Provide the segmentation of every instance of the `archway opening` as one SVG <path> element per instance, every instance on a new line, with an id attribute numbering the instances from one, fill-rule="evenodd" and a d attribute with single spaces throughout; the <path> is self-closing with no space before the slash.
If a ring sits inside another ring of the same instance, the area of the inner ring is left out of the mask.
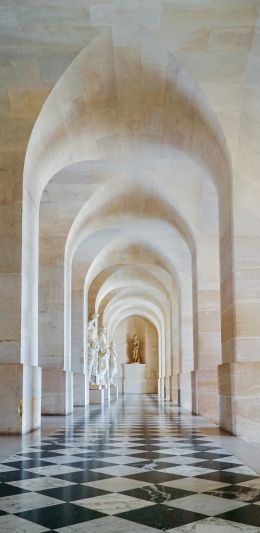
<path id="1" fill-rule="evenodd" d="M 156 327 L 147 318 L 136 315 L 130 315 L 119 322 L 115 328 L 113 334 L 119 356 L 118 369 L 118 376 L 119 390 L 127 394 L 135 393 L 158 394 L 159 365 L 159 356 L 158 335 Z M 132 372 L 129 375 L 129 367 L 133 362 L 133 339 L 136 334 L 139 344 L 139 352 L 138 354 L 141 367 L 135 365 L 131 367 Z"/>

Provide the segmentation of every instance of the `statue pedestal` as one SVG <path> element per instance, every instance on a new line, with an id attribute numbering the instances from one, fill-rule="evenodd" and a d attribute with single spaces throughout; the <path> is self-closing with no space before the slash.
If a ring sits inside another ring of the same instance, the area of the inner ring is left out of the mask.
<path id="1" fill-rule="evenodd" d="M 134 363 L 130 364 L 124 364 L 123 390 L 125 394 L 144 394 L 147 392 L 146 371 L 146 364 Z"/>
<path id="2" fill-rule="evenodd" d="M 110 385 L 108 384 L 104 389 L 104 399 L 109 402 L 110 402 Z"/>
<path id="3" fill-rule="evenodd" d="M 119 396 L 118 389 L 118 385 L 112 384 L 110 386 L 110 395 L 112 400 L 114 400 L 118 401 L 118 394 Z"/>
<path id="4" fill-rule="evenodd" d="M 104 387 L 103 389 L 101 385 L 90 385 L 89 390 L 89 403 L 92 404 L 104 404 Z"/>

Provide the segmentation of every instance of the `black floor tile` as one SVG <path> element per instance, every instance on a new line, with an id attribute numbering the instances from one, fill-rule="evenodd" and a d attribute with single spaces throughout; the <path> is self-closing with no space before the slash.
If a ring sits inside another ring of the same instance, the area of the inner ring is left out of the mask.
<path id="1" fill-rule="evenodd" d="M 172 528 L 188 524 L 190 524 L 199 520 L 205 519 L 205 515 L 200 514 L 187 511 L 186 510 L 176 509 L 166 505 L 161 504 L 157 504 L 150 507 L 141 508 L 136 510 L 126 512 L 118 514 L 119 517 L 141 524 L 165 531 Z"/>
<path id="2" fill-rule="evenodd" d="M 134 463 L 129 463 L 129 466 L 137 468 L 145 468 L 149 465 L 151 465 L 151 461 L 148 460 L 146 461 Z M 150 470 L 150 468 L 147 469 Z"/>
<path id="3" fill-rule="evenodd" d="M 193 452 L 189 454 L 187 454 L 187 457 L 191 457 L 204 459 L 207 461 L 213 460 L 216 459 L 220 459 L 220 460 L 225 457 L 230 455 L 229 453 L 223 454 L 219 454 L 212 452 L 201 452 L 201 451 L 197 453 L 195 452 Z"/>
<path id="4" fill-rule="evenodd" d="M 197 477 L 204 479 L 216 481 L 223 482 L 223 483 L 236 484 L 248 481 L 254 479 L 254 476 L 252 476 L 234 473 L 224 471 L 218 471 L 198 476 Z"/>
<path id="5" fill-rule="evenodd" d="M 103 468 L 109 466 L 117 466 L 117 464 L 115 463 L 109 463 L 104 461 L 94 460 L 80 461 L 80 459 L 79 458 L 79 462 L 65 463 L 72 467 L 79 468 L 86 470 L 89 470 L 99 468 Z"/>
<path id="6" fill-rule="evenodd" d="M 36 458 L 35 460 L 31 459 L 26 460 L 22 461 L 17 461 L 9 463 L 5 463 L 5 464 L 14 468 L 20 469 L 26 469 L 39 467 L 48 466 L 50 465 L 50 463 L 43 460 L 40 460 Z"/>
<path id="7" fill-rule="evenodd" d="M 147 472 L 141 472 L 136 474 L 132 474 L 128 476 L 125 476 L 126 478 L 139 480 L 140 481 L 144 481 L 150 483 L 157 484 L 162 483 L 166 481 L 170 481 L 178 479 L 180 479 L 182 476 L 170 474 L 165 473 L 156 471 L 149 471 Z"/>
<path id="8" fill-rule="evenodd" d="M 162 449 L 160 445 L 150 445 L 143 447 L 144 448 L 149 452 L 163 453 L 163 447 Z M 169 448 L 174 446 L 170 445 L 169 444 Z M 164 447 L 165 449 L 167 448 L 165 447 Z"/>
<path id="9" fill-rule="evenodd" d="M 169 455 L 170 454 L 165 454 L 151 451 L 151 452 L 140 453 L 132 455 L 133 456 L 137 458 L 139 458 L 149 460 L 159 459 L 166 460 Z"/>
<path id="10" fill-rule="evenodd" d="M 44 451 L 42 452 L 55 450 L 59 447 L 59 444 L 55 443 L 54 443 L 50 445 L 47 445 L 33 446 L 33 449 L 35 449 L 39 452 Z M 66 447 L 64 443 L 62 443 L 61 445 L 60 443 L 60 447 Z"/>
<path id="11" fill-rule="evenodd" d="M 58 455 L 59 454 L 55 452 L 48 452 L 45 450 L 36 452 L 29 452 L 18 454 L 17 455 L 17 456 L 20 455 L 29 459 L 38 460 L 43 460 L 44 462 L 44 459 L 53 457 Z M 57 447 L 56 450 L 58 449 Z"/>
<path id="12" fill-rule="evenodd" d="M 47 489 L 39 492 L 47 496 L 61 500 L 67 502 L 71 502 L 82 499 L 95 497 L 104 495 L 109 493 L 103 490 L 92 487 L 86 486 L 79 484 L 73 485 L 51 489 Z"/>
<path id="13" fill-rule="evenodd" d="M 258 505 L 250 504 L 245 506 L 223 514 L 217 516 L 225 520 L 229 520 L 235 522 L 245 524 L 249 526 L 253 526 L 260 527 L 260 510 Z"/>
<path id="14" fill-rule="evenodd" d="M 77 483 L 82 483 L 101 480 L 110 478 L 115 476 L 110 476 L 105 474 L 89 471 L 85 470 L 87 471 L 74 472 L 66 474 L 61 474 L 54 476 L 57 478 Z"/>
<path id="15" fill-rule="evenodd" d="M 217 496 L 222 498 L 233 499 L 240 501 L 251 503 L 260 501 L 260 490 L 254 489 L 250 487 L 235 485 L 231 485 L 210 492 L 206 492 L 206 494 Z M 259 511 L 260 513 L 260 506 Z"/>
<path id="16" fill-rule="evenodd" d="M 159 470 L 167 468 L 178 467 L 181 465 L 172 461 L 173 462 L 167 463 L 169 462 L 162 462 L 160 461 L 155 463 L 155 469 L 159 469 Z M 196 466 L 195 464 L 194 466 Z"/>
<path id="17" fill-rule="evenodd" d="M 79 461 L 84 458 L 84 459 L 95 460 L 102 460 L 102 458 L 112 457 L 116 455 L 114 454 L 103 452 L 101 453 L 93 451 L 94 452 L 89 452 L 77 453 L 73 454 L 74 456 L 79 458 Z"/>
<path id="18" fill-rule="evenodd" d="M 103 517 L 107 515 L 69 503 L 63 503 L 65 504 L 60 504 L 46 508 L 42 508 L 17 514 L 20 517 L 24 519 L 38 524 L 51 529 L 56 529 Z"/>
<path id="19" fill-rule="evenodd" d="M 200 466 L 204 468 L 219 470 L 224 470 L 232 468 L 237 468 L 239 465 L 235 463 L 233 463 L 221 462 L 221 460 L 218 460 L 214 461 L 204 461 L 200 463 Z"/>
<path id="20" fill-rule="evenodd" d="M 15 486 L 7 484 L 8 483 L 1 483 L 0 486 L 0 498 L 8 496 L 16 495 L 17 494 L 27 493 L 30 491 L 25 490 Z"/>
<path id="21" fill-rule="evenodd" d="M 17 471 L 4 472 L 0 473 L 0 482 L 7 482 L 16 481 L 24 479 L 29 479 L 37 477 L 43 477 L 30 472 L 29 472 L 25 470 L 15 470 Z"/>
<path id="22" fill-rule="evenodd" d="M 156 503 L 161 503 L 175 499 L 184 497 L 189 496 L 195 494 L 192 492 L 178 489 L 169 487 L 162 485 L 148 485 L 143 487 L 131 490 L 125 491 L 122 493 L 133 497 L 150 501 Z"/>
<path id="23" fill-rule="evenodd" d="M 191 453 L 193 451 L 200 452 L 204 452 L 206 451 L 211 452 L 215 449 L 213 448 L 209 446 L 209 447 L 197 445 L 192 445 L 188 448 L 186 449 L 190 449 Z"/>

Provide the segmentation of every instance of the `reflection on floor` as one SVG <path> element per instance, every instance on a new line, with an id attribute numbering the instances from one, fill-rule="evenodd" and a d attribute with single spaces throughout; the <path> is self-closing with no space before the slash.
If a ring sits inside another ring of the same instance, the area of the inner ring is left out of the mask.
<path id="1" fill-rule="evenodd" d="M 6 434 L 4 435 L 0 434 L 0 463 L 12 454 L 13 455 L 20 451 L 22 449 L 29 446 L 33 445 L 41 439 L 49 435 L 54 431 L 61 427 L 64 423 L 64 416 L 42 416 L 42 421 L 41 428 L 39 429 L 23 435 L 24 436 L 16 435 L 10 435 Z M 73 421 L 74 418 L 81 416 L 85 409 L 81 407 L 75 407 L 73 415 L 66 415 L 66 423 Z"/>
<path id="2" fill-rule="evenodd" d="M 0 531 L 7 532 L 41 533 L 45 531 L 101 533 L 140 533 L 162 531 L 181 533 L 256 533 L 260 531 L 260 479 L 255 472 L 226 450 L 193 423 L 194 419 L 168 403 L 151 396 L 129 396 L 103 410 L 93 409 L 77 419 L 71 419 L 63 428 L 0 464 Z"/>

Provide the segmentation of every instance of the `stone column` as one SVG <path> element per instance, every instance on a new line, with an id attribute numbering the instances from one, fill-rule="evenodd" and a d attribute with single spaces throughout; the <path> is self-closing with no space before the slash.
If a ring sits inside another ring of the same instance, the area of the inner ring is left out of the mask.
<path id="1" fill-rule="evenodd" d="M 88 395 L 87 391 L 88 389 L 87 374 L 75 372 L 73 372 L 73 398 L 74 406 L 84 406 L 88 405 Z"/>
<path id="2" fill-rule="evenodd" d="M 64 252 L 60 240 L 55 243 L 55 236 L 49 236 L 48 242 L 41 243 L 40 254 L 39 281 L 39 361 L 42 368 L 42 414 L 63 415 L 73 412 L 73 375 L 70 366 L 64 357 L 64 265 L 63 256 Z M 65 363 L 68 367 L 64 370 Z"/>
<path id="3" fill-rule="evenodd" d="M 6 146 L 1 145 L 0 152 L 0 165 L 1 169 L 0 184 L 0 287 L 1 291 L 0 308 L 0 433 L 23 434 L 40 427 L 41 387 L 41 372 L 37 364 L 37 347 L 34 351 L 34 343 L 30 346 L 25 342 L 21 347 L 21 334 L 22 313 L 23 313 L 28 325 L 30 318 L 27 313 L 27 308 L 21 304 L 22 282 L 21 272 L 22 266 L 22 180 L 24 151 L 27 141 L 28 129 L 22 130 L 25 125 L 23 119 L 19 126 L 25 137 L 22 142 L 16 138 L 14 133 L 16 120 L 6 117 L 5 122 L 2 117 L 2 125 L 4 129 Z M 26 259 L 26 238 L 24 244 L 24 262 Z M 8 138 L 10 131 L 13 131 L 12 138 Z"/>
<path id="4" fill-rule="evenodd" d="M 66 415 L 73 412 L 73 372 L 63 370 L 56 368 L 42 368 L 42 415 Z"/>
<path id="5" fill-rule="evenodd" d="M 185 407 L 186 409 L 191 410 L 192 406 L 192 400 L 191 393 L 192 395 L 191 380 L 191 373 L 193 369 L 193 320 L 192 316 L 182 316 L 180 322 L 181 326 L 180 330 L 181 340 L 180 344 L 181 346 L 181 352 L 180 371 L 178 374 L 178 382 L 179 398 L 181 406 Z"/>
<path id="6" fill-rule="evenodd" d="M 232 256 L 233 250 L 233 276 L 226 276 L 225 293 L 229 296 L 233 291 L 234 299 L 233 303 L 226 311 L 223 333 L 227 347 L 223 363 L 219 368 L 220 387 L 221 427 L 244 438 L 259 441 L 260 435 L 260 256 L 260 195 L 259 180 L 260 166 L 259 147 L 260 125 L 260 112 L 259 108 L 260 88 L 259 81 L 260 77 L 260 47 L 259 34 L 260 14 L 255 25 L 255 32 L 245 74 L 238 144 L 236 152 L 233 157 L 233 169 L 234 173 L 233 188 L 234 203 L 233 212 L 233 219 L 234 247 L 228 253 Z M 231 325 L 230 316 L 235 313 L 235 324 Z"/>
<path id="7" fill-rule="evenodd" d="M 193 395 L 192 410 L 195 414 L 199 414 L 215 423 L 219 424 L 219 401 L 218 378 L 218 365 L 221 361 L 220 311 L 220 297 L 219 290 L 198 290 L 198 312 L 197 317 L 198 329 L 197 333 L 198 337 L 198 356 L 196 368 L 192 373 Z"/>
<path id="8" fill-rule="evenodd" d="M 86 406 L 88 403 L 88 388 L 89 388 L 87 376 L 85 372 L 86 365 L 84 359 L 84 282 L 84 278 L 77 276 L 73 270 L 72 277 L 71 310 L 71 366 L 74 373 L 74 406 Z M 85 343 L 88 341 L 85 338 Z M 85 334 L 87 336 L 86 331 Z"/>
<path id="9" fill-rule="evenodd" d="M 40 427 L 41 423 L 41 369 L 36 366 L 25 365 L 16 363 L 6 364 L 0 364 L 0 419 L 1 423 L 0 428 L 1 433 L 14 434 L 24 434 Z"/>
<path id="10" fill-rule="evenodd" d="M 219 247 L 219 232 L 216 226 L 217 216 L 218 210 L 216 193 L 210 190 L 212 197 L 211 199 L 213 212 L 216 219 L 209 228 L 208 232 L 202 228 L 199 233 L 196 264 L 196 273 L 193 274 L 193 300 L 194 322 L 194 339 L 195 353 L 194 370 L 192 374 L 192 410 L 195 414 L 199 414 L 216 423 L 220 422 L 219 421 L 218 366 L 221 362 L 222 347 L 221 346 L 221 323 L 220 290 Z"/>

